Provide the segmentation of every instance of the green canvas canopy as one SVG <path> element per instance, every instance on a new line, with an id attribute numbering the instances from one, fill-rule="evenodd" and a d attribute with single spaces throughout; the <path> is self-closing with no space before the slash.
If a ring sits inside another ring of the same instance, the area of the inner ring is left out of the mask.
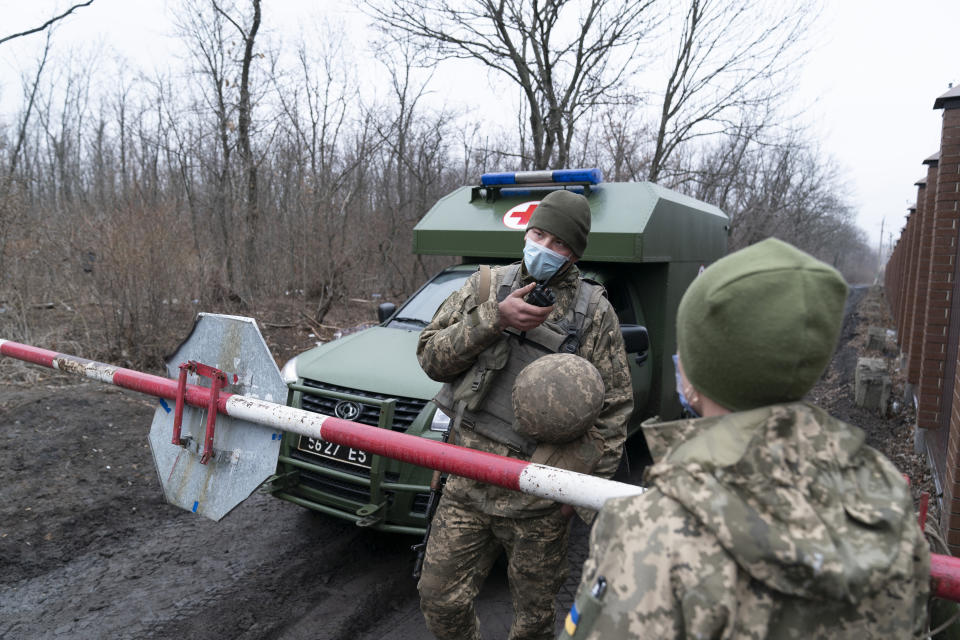
<path id="1" fill-rule="evenodd" d="M 728 217 L 718 208 L 649 182 L 635 183 L 602 183 L 587 189 L 586 195 L 591 206 L 592 224 L 588 247 L 582 259 L 586 261 L 640 263 L 663 262 L 711 262 L 725 254 Z M 536 204 L 550 190 L 523 188 L 492 190 L 475 187 L 461 187 L 438 201 L 414 228 L 414 252 L 420 254 L 516 259 L 522 250 L 523 227 Z"/>

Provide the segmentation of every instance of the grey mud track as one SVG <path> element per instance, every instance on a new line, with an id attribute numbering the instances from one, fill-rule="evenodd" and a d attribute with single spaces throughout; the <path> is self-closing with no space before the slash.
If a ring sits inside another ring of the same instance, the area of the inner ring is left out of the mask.
<path id="1" fill-rule="evenodd" d="M 429 637 L 420 615 L 412 568 L 411 538 L 377 534 L 257 493 L 217 524 L 164 503 L 146 443 L 155 401 L 147 396 L 96 383 L 48 377 L 49 384 L 30 387 L 0 384 L 0 623 L 0 638 L 107 638 L 370 639 L 414 640 Z M 477 605 L 486 639 L 506 638 L 512 614 L 503 565 L 497 565 Z M 560 595 L 562 617 L 570 603 L 587 550 L 587 528 L 576 519 L 571 552 L 571 576 Z M 855 323 L 847 322 L 834 365 L 851 377 L 857 354 L 845 345 L 854 335 Z M 852 291 L 847 318 L 851 321 L 864 290 Z"/>

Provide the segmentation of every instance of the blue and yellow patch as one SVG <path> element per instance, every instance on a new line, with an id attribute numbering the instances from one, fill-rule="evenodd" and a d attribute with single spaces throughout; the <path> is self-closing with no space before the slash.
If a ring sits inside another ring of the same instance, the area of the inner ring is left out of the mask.
<path id="1" fill-rule="evenodd" d="M 566 618 L 564 625 L 566 633 L 572 637 L 575 633 L 580 618 L 580 614 L 577 608 L 576 602 L 575 601 L 572 607 Z"/>

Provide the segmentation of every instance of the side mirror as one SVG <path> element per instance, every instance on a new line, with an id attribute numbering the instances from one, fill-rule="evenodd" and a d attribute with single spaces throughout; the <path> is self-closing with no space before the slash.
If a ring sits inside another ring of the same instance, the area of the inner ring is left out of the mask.
<path id="1" fill-rule="evenodd" d="M 621 325 L 621 331 L 625 345 L 627 354 L 636 354 L 636 361 L 638 365 L 643 365 L 647 359 L 650 344 L 647 329 L 643 326 L 626 324 L 628 325 Z"/>
<path id="2" fill-rule="evenodd" d="M 380 323 L 384 322 L 396 312 L 396 304 L 389 302 L 385 302 L 378 305 L 377 312 L 378 319 Z"/>

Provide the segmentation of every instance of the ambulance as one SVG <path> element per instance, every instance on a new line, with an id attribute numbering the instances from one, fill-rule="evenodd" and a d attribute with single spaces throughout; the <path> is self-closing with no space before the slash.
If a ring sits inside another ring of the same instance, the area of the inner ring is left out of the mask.
<path id="1" fill-rule="evenodd" d="M 633 385 L 635 408 L 628 426 L 628 445 L 621 469 L 637 468 L 649 461 L 639 423 L 653 415 L 668 420 L 679 416 L 672 356 L 676 350 L 675 317 L 682 293 L 702 269 L 725 254 L 730 220 L 718 208 L 649 182 L 605 183 L 598 168 L 565 170 L 484 174 L 477 185 L 461 187 L 437 201 L 413 229 L 414 253 L 456 257 L 457 264 L 439 272 L 402 304 L 383 302 L 378 309 L 379 325 L 316 347 L 291 359 L 282 369 L 290 406 L 439 441 L 449 429 L 449 420 L 431 400 L 441 387 L 422 372 L 415 354 L 420 331 L 427 326 L 440 304 L 483 264 L 506 264 L 520 260 L 527 221 L 543 195 L 557 189 L 570 189 L 587 196 L 593 216 L 588 248 L 577 264 L 585 276 L 603 285 L 620 321 L 627 347 Z M 276 497 L 374 530 L 422 536 L 426 525 L 432 470 L 317 439 L 288 433 L 283 436 L 277 468 L 266 489 Z"/>

